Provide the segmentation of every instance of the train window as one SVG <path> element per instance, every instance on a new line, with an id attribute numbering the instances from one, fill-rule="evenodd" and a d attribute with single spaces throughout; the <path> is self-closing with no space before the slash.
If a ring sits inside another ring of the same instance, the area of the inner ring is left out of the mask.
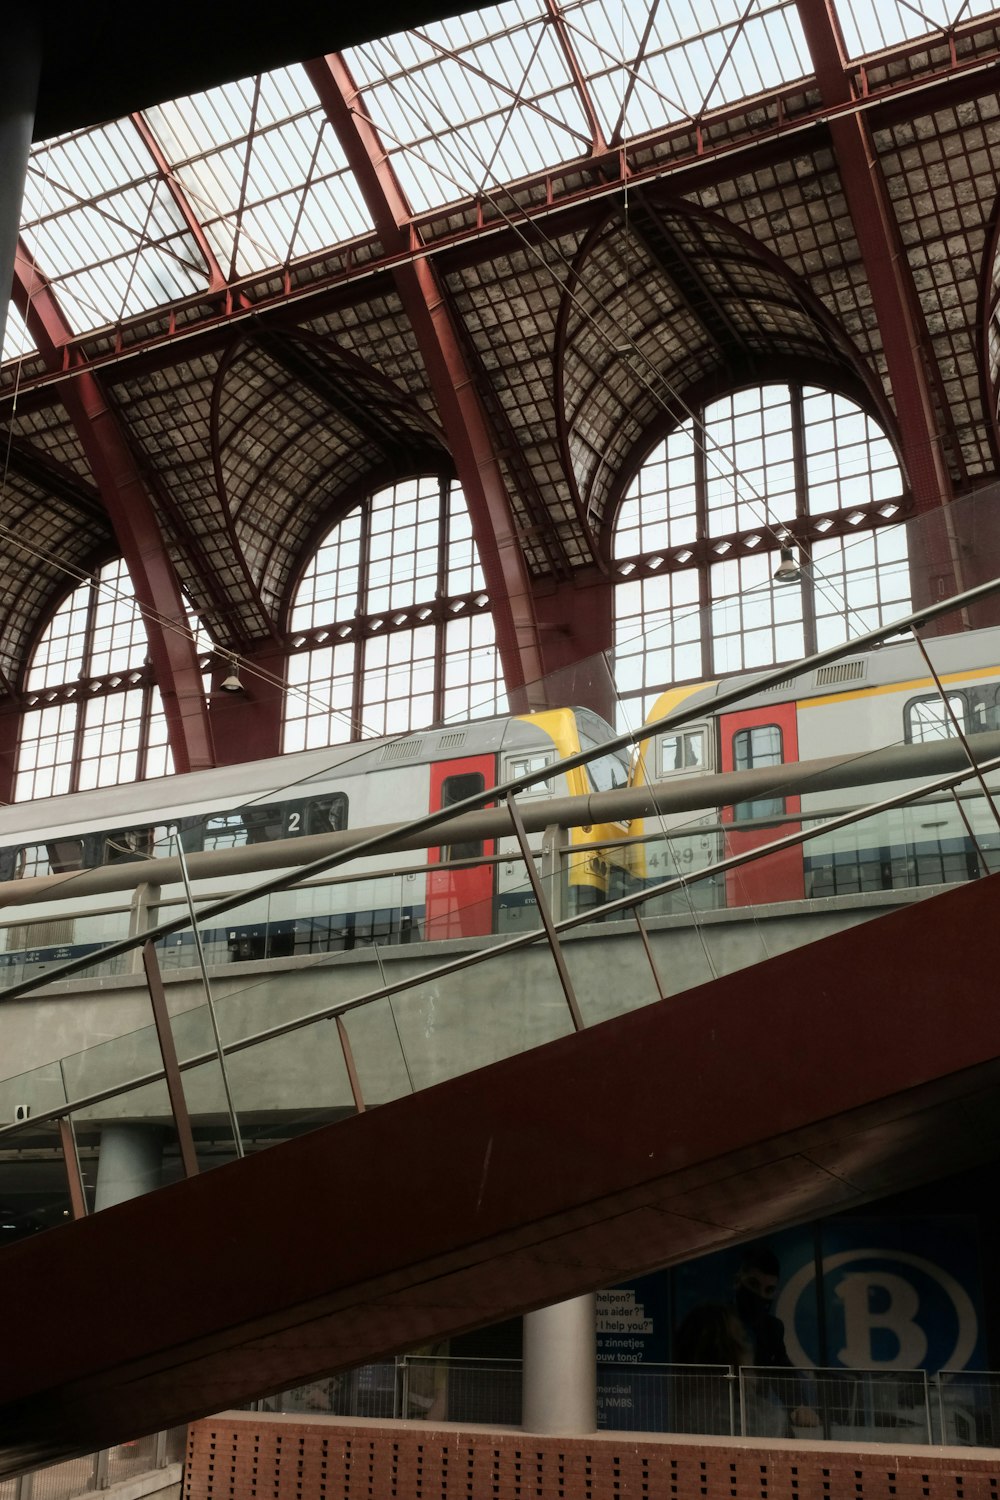
<path id="1" fill-rule="evenodd" d="M 948 709 L 938 694 L 929 695 L 909 700 L 904 707 L 904 736 L 906 743 L 923 743 L 955 736 L 955 728 L 952 718 L 952 711 L 964 731 L 967 727 L 965 698 L 961 693 L 948 694 Z"/>
<path id="2" fill-rule="evenodd" d="M 99 862 L 104 865 L 108 865 L 139 861 L 151 857 L 153 834 L 151 827 L 118 830 L 100 835 L 99 850 Z"/>
<path id="3" fill-rule="evenodd" d="M 186 831 L 182 838 L 185 850 L 201 848 L 206 851 L 214 851 L 244 846 L 248 841 L 248 832 L 241 812 L 234 812 L 210 815 L 196 821 L 201 825 L 202 835 L 200 841 L 189 845 Z"/>
<path id="4" fill-rule="evenodd" d="M 22 846 L 13 851 L 14 855 L 13 878 L 31 878 L 83 869 L 83 840 L 79 838 L 67 838 L 34 845 Z"/>
<path id="5" fill-rule="evenodd" d="M 158 825 L 152 829 L 152 840 L 151 853 L 154 858 L 167 858 L 176 853 L 174 829 L 169 825 Z"/>
<path id="6" fill-rule="evenodd" d="M 292 829 L 292 821 L 296 814 L 292 812 L 289 817 L 289 833 L 301 831 L 311 834 L 329 833 L 345 830 L 348 825 L 348 797 L 342 793 L 337 793 L 310 801 L 305 805 L 305 827 L 301 830 Z"/>
<path id="7" fill-rule="evenodd" d="M 505 780 L 513 781 L 541 770 L 552 762 L 553 756 L 550 752 L 540 752 L 532 754 L 515 755 L 508 758 L 505 767 Z M 551 795 L 553 790 L 551 778 L 524 787 L 521 795 Z"/>
<path id="8" fill-rule="evenodd" d="M 969 713 L 969 734 L 1000 730 L 1000 704 L 998 704 L 998 690 L 995 686 L 970 687 L 965 690 Z"/>
<path id="9" fill-rule="evenodd" d="M 63 838 L 46 844 L 52 873 L 63 873 L 82 869 L 84 865 L 83 838 Z"/>
<path id="10" fill-rule="evenodd" d="M 607 754 L 595 758 L 587 763 L 585 769 L 593 789 L 599 792 L 609 791 L 627 786 L 628 772 L 627 764 L 615 754 Z M 591 748 L 586 742 L 581 741 L 581 749 Z"/>
<path id="11" fill-rule="evenodd" d="M 274 841 L 282 838 L 285 833 L 284 819 L 285 809 L 282 804 L 256 804 L 241 808 L 241 814 L 246 830 L 246 842 L 252 845 Z"/>
<path id="12" fill-rule="evenodd" d="M 706 732 L 702 727 L 660 737 L 658 741 L 659 757 L 658 775 L 664 776 L 676 771 L 692 771 L 706 768 L 707 763 L 706 746 Z"/>
<path id="13" fill-rule="evenodd" d="M 750 770 L 756 767 L 781 765 L 783 757 L 781 728 L 776 725 L 760 725 L 737 731 L 733 737 L 733 764 L 736 771 Z M 781 796 L 755 799 L 738 805 L 733 809 L 736 821 L 777 816 L 784 812 L 785 804 Z"/>
<path id="14" fill-rule="evenodd" d="M 445 778 L 442 783 L 441 794 L 441 809 L 450 807 L 485 790 L 485 777 L 480 773 L 462 773 Z M 441 859 L 445 861 L 477 858 L 482 856 L 483 844 L 481 840 L 468 840 L 441 847 Z"/>

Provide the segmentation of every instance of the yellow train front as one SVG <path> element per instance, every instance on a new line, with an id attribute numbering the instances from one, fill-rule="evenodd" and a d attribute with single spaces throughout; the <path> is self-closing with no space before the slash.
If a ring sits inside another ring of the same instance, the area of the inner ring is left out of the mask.
<path id="1" fill-rule="evenodd" d="M 627 821 L 573 827 L 558 834 L 560 852 L 554 860 L 544 857 L 542 834 L 531 837 L 537 867 L 546 879 L 546 894 L 554 910 L 568 916 L 596 907 L 623 888 L 628 856 L 623 843 L 630 833 Z M 523 733 L 549 743 L 521 754 L 509 752 L 502 768 L 505 780 L 601 746 L 613 736 L 611 726 L 588 708 L 558 708 L 520 717 L 512 723 L 524 727 L 512 730 L 512 738 Z M 519 799 L 575 797 L 626 787 L 628 780 L 628 760 L 622 751 L 598 756 L 582 766 L 553 773 L 552 777 L 519 794 Z M 499 852 L 513 856 L 498 866 L 496 931 L 510 933 L 538 924 L 534 894 L 521 864 L 513 858 L 516 842 L 503 839 Z"/>

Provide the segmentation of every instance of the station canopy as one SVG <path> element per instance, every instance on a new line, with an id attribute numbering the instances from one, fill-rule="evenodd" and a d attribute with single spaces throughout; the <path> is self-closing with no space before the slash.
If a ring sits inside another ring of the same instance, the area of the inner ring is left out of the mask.
<path id="1" fill-rule="evenodd" d="M 867 133 L 909 264 L 940 431 L 956 492 L 996 472 L 995 201 L 1000 162 L 1000 12 L 982 0 L 838 0 L 823 56 L 808 23 L 829 8 L 811 0 L 512 0 L 145 108 L 35 144 L 24 197 L 20 291 L 8 319 L 0 392 L 6 435 L 4 529 L 31 540 L 22 562 L 11 561 L 0 607 L 0 669 L 13 681 L 40 618 L 67 587 L 60 557 L 98 567 L 116 548 L 88 449 L 61 396 L 81 369 L 97 377 L 150 489 L 183 590 L 216 641 L 245 645 L 279 622 L 309 539 L 378 476 L 450 466 L 456 446 L 441 412 L 441 381 L 455 374 L 413 310 L 413 268 L 430 267 L 468 380 L 476 391 L 528 574 L 564 578 L 609 556 L 602 535 L 630 463 L 700 395 L 794 374 L 844 391 L 892 424 L 897 410 L 884 329 L 872 312 L 873 259 L 859 234 L 857 173 L 837 147 L 836 123 L 851 120 Z"/>

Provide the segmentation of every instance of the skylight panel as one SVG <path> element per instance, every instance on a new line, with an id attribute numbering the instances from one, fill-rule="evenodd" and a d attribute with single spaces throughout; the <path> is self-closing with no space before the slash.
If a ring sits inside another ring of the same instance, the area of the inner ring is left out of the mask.
<path id="1" fill-rule="evenodd" d="M 293 259 L 372 231 L 373 227 L 343 153 L 302 68 L 294 67 L 215 89 L 192 98 L 163 105 L 147 112 L 147 117 L 210 242 L 225 278 L 240 277 L 285 265 Z"/>
<path id="2" fill-rule="evenodd" d="M 992 15 L 998 11 L 994 0 L 924 0 L 918 5 L 909 0 L 837 0 L 836 6 L 848 56 L 856 58 L 908 41 L 947 31 L 978 16 Z"/>
<path id="3" fill-rule="evenodd" d="M 580 157 L 591 149 L 591 133 L 582 103 L 547 13 L 535 4 L 515 3 L 473 13 L 351 50 L 347 62 L 364 90 L 365 105 L 381 134 L 414 211 L 419 212 L 467 193 L 475 193 Z"/>
<path id="4" fill-rule="evenodd" d="M 208 269 L 163 179 L 130 122 L 122 120 L 37 146 L 30 157 L 22 216 L 22 234 L 41 272 L 51 281 L 72 327 L 80 333 L 204 290 Z"/>
<path id="5" fill-rule="evenodd" d="M 640 135 L 682 119 L 688 119 L 810 75 L 812 68 L 794 4 L 781 0 L 710 0 L 697 6 L 686 0 L 622 9 L 608 0 L 583 0 L 565 7 L 566 23 L 608 138 L 615 141 Z"/>
<path id="6" fill-rule="evenodd" d="M 7 318 L 1 358 L 3 362 L 23 357 L 35 351 L 36 346 L 16 306 L 10 301 L 7 312 Z"/>

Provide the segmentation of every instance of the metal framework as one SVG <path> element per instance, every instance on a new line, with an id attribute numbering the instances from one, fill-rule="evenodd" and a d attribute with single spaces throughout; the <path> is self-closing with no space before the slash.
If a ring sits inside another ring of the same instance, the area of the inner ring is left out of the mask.
<path id="1" fill-rule="evenodd" d="M 35 148 L 29 168 L 16 286 L 29 334 L 14 330 L 0 374 L 0 419 L 5 425 L 4 524 L 10 547 L 0 594 L 0 705 L 6 744 L 24 700 L 28 656 L 65 588 L 69 554 L 84 573 L 123 553 L 141 601 L 178 767 L 274 751 L 279 741 L 284 653 L 306 650 L 290 623 L 295 589 L 314 547 L 358 495 L 416 473 L 455 473 L 466 497 L 486 587 L 465 591 L 467 611 L 491 610 L 508 690 L 520 705 L 546 702 L 542 678 L 612 646 L 615 586 L 660 577 L 705 608 L 721 543 L 729 565 L 759 555 L 769 533 L 751 523 L 617 558 L 611 540 L 619 500 L 651 445 L 725 393 L 786 379 L 857 402 L 889 435 L 903 470 L 899 509 L 928 517 L 909 549 L 912 598 L 933 598 L 977 577 L 977 549 L 955 502 L 997 477 L 999 356 L 995 325 L 1000 149 L 1000 17 L 983 3 L 949 5 L 944 23 L 901 1 L 755 0 L 717 13 L 698 30 L 665 0 L 638 0 L 613 14 L 603 0 L 529 0 L 510 25 L 489 11 L 424 26 L 174 103 L 141 103 L 122 122 L 77 130 Z M 180 631 L 182 589 L 222 652 L 238 654 L 258 675 L 244 704 L 206 707 L 197 652 Z M 783 518 L 806 548 L 886 521 L 881 504 L 832 503 Z M 412 617 L 361 608 L 342 642 L 412 629 Z"/>

